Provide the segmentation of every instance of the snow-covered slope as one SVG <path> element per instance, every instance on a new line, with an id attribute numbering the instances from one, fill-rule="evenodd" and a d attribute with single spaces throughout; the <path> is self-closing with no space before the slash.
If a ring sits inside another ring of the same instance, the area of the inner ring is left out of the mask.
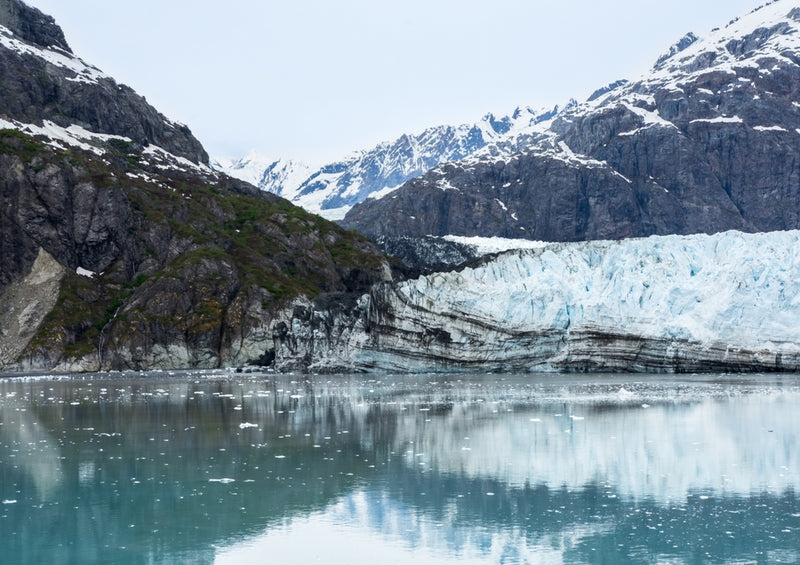
<path id="1" fill-rule="evenodd" d="M 800 231 L 759 234 L 728 232 L 715 235 L 661 236 L 631 240 L 549 244 L 538 248 L 508 251 L 469 268 L 427 276 L 397 284 L 378 285 L 362 301 L 346 332 L 336 330 L 328 315 L 307 313 L 292 321 L 294 352 L 278 344 L 277 356 L 285 362 L 308 353 L 320 368 L 328 366 L 389 370 L 569 370 L 662 371 L 800 369 Z"/>
<path id="2" fill-rule="evenodd" d="M 381 143 L 374 148 L 355 152 L 340 161 L 319 166 L 283 159 L 271 159 L 257 153 L 251 153 L 239 159 L 217 157 L 212 163 L 215 168 L 229 175 L 252 183 L 265 190 L 286 198 L 310 211 L 331 219 L 341 219 L 353 205 L 366 199 L 379 197 L 389 193 L 410 179 L 420 176 L 440 163 L 464 158 L 491 144 L 494 148 L 492 153 L 507 153 L 517 149 L 540 124 L 551 121 L 560 111 L 558 107 L 548 110 L 534 110 L 530 108 L 519 108 L 509 116 L 497 118 L 490 113 L 476 123 L 457 126 L 440 126 L 430 128 L 417 135 L 404 135 L 394 141 Z"/>
<path id="3" fill-rule="evenodd" d="M 270 192 L 291 200 L 297 197 L 297 190 L 318 168 L 305 162 L 285 159 L 273 159 L 256 152 L 252 152 L 241 158 L 235 158 L 217 157 L 213 159 L 211 165 L 214 169 L 259 187 L 263 190 Z"/>

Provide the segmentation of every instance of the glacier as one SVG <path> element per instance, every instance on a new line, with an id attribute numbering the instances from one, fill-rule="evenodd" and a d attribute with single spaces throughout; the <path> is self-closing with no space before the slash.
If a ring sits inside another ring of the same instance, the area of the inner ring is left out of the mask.
<path id="1" fill-rule="evenodd" d="M 307 300 L 298 301 L 287 312 L 282 331 L 273 333 L 276 368 L 291 368 L 301 362 L 312 371 L 354 370 L 361 371 L 628 371 L 657 372 L 797 370 L 800 357 L 800 230 L 754 234 L 731 231 L 713 235 L 663 236 L 624 240 L 542 244 L 536 247 L 491 254 L 461 268 L 405 281 L 378 283 L 348 310 L 324 308 Z"/>

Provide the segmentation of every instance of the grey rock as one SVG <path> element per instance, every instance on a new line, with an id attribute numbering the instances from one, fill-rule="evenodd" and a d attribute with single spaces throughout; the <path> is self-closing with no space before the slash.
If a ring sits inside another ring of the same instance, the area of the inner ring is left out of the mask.
<path id="1" fill-rule="evenodd" d="M 475 246 L 458 243 L 435 237 L 380 236 L 374 240 L 376 245 L 387 255 L 399 260 L 410 268 L 416 270 L 415 274 L 449 270 L 463 264 L 481 257 Z"/>
<path id="2" fill-rule="evenodd" d="M 6 27 L 26 41 L 47 48 L 55 47 L 71 54 L 71 50 L 62 31 L 51 16 L 44 14 L 39 10 L 18 0 L 0 0 L 0 24 Z"/>
<path id="3" fill-rule="evenodd" d="M 0 92 L 0 118 L 41 125 L 45 119 L 64 127 L 77 125 L 96 133 L 124 136 L 145 147 L 152 144 L 163 148 L 177 156 L 184 157 L 195 163 L 208 163 L 208 155 L 186 126 L 169 121 L 132 89 L 118 83 L 72 55 L 60 29 L 51 18 L 17 0 L 3 0 L 0 6 L 0 24 L 14 32 L 15 38 L 67 58 L 77 68 L 84 68 L 91 72 L 89 77 L 67 66 L 60 66 L 33 52 L 21 52 L 9 49 L 0 49 L 0 74 L 2 81 Z"/>

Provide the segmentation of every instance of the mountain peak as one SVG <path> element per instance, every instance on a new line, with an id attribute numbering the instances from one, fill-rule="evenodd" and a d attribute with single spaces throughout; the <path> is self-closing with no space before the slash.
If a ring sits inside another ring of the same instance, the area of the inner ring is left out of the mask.
<path id="1" fill-rule="evenodd" d="M 333 220 L 340 220 L 353 205 L 359 202 L 384 196 L 409 180 L 420 176 L 441 163 L 468 158 L 492 144 L 493 152 L 509 151 L 518 146 L 516 137 L 528 133 L 531 128 L 554 118 L 562 110 L 558 106 L 549 109 L 517 108 L 512 115 L 499 117 L 490 112 L 476 122 L 456 126 L 444 125 L 431 127 L 418 134 L 405 133 L 394 140 L 380 143 L 372 149 L 357 151 L 339 161 L 322 166 L 311 166 L 289 160 L 269 160 L 252 153 L 241 159 L 216 158 L 212 165 L 218 170 L 237 178 L 254 183 L 262 189 L 286 198 L 310 211 Z M 570 101 L 565 108 L 571 107 L 576 102 Z"/>
<path id="2" fill-rule="evenodd" d="M 170 121 L 131 88 L 119 84 L 111 77 L 74 55 L 54 19 L 18 0 L 0 0 L 0 64 L 3 86 L 0 90 L 0 118 L 6 127 L 48 136 L 47 130 L 57 129 L 56 138 L 76 137 L 68 132 L 81 131 L 81 143 L 92 137 L 113 136 L 123 137 L 143 147 L 157 146 L 180 158 L 184 158 L 196 165 L 208 164 L 208 155 L 186 126 Z"/>
<path id="3" fill-rule="evenodd" d="M 53 17 L 45 14 L 35 8 L 28 6 L 19 0 L 0 0 L 0 24 L 8 29 L 24 41 L 46 48 L 55 47 L 69 53 L 72 53 L 62 30 L 56 23 Z"/>
<path id="4" fill-rule="evenodd" d="M 658 58 L 653 68 L 658 68 L 663 63 L 678 53 L 683 51 L 698 40 L 698 36 L 691 32 L 690 32 L 685 35 L 677 42 L 671 46 L 667 52 Z"/>
<path id="5" fill-rule="evenodd" d="M 506 151 L 484 151 L 469 160 L 441 166 L 399 188 L 390 198 L 362 202 L 350 211 L 341 224 L 370 235 L 424 235 L 495 236 L 560 241 L 612 239 L 671 233 L 711 233 L 724 230 L 767 231 L 800 228 L 797 154 L 800 147 L 800 41 L 800 0 L 777 0 L 699 38 L 689 33 L 674 45 L 656 67 L 635 82 L 613 84 L 598 91 L 588 101 L 561 112 L 551 123 L 544 123 Z"/>

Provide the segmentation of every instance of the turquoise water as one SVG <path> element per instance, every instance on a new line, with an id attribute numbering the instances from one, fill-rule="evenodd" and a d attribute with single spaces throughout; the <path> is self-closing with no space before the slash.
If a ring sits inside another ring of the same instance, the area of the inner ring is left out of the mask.
<path id="1" fill-rule="evenodd" d="M 793 376 L 714 377 L 601 376 L 306 376 L 188 372 L 168 373 L 9 378 L 0 381 L 0 556 L 3 564 L 180 563 L 796 563 L 800 561 L 800 378 Z"/>

